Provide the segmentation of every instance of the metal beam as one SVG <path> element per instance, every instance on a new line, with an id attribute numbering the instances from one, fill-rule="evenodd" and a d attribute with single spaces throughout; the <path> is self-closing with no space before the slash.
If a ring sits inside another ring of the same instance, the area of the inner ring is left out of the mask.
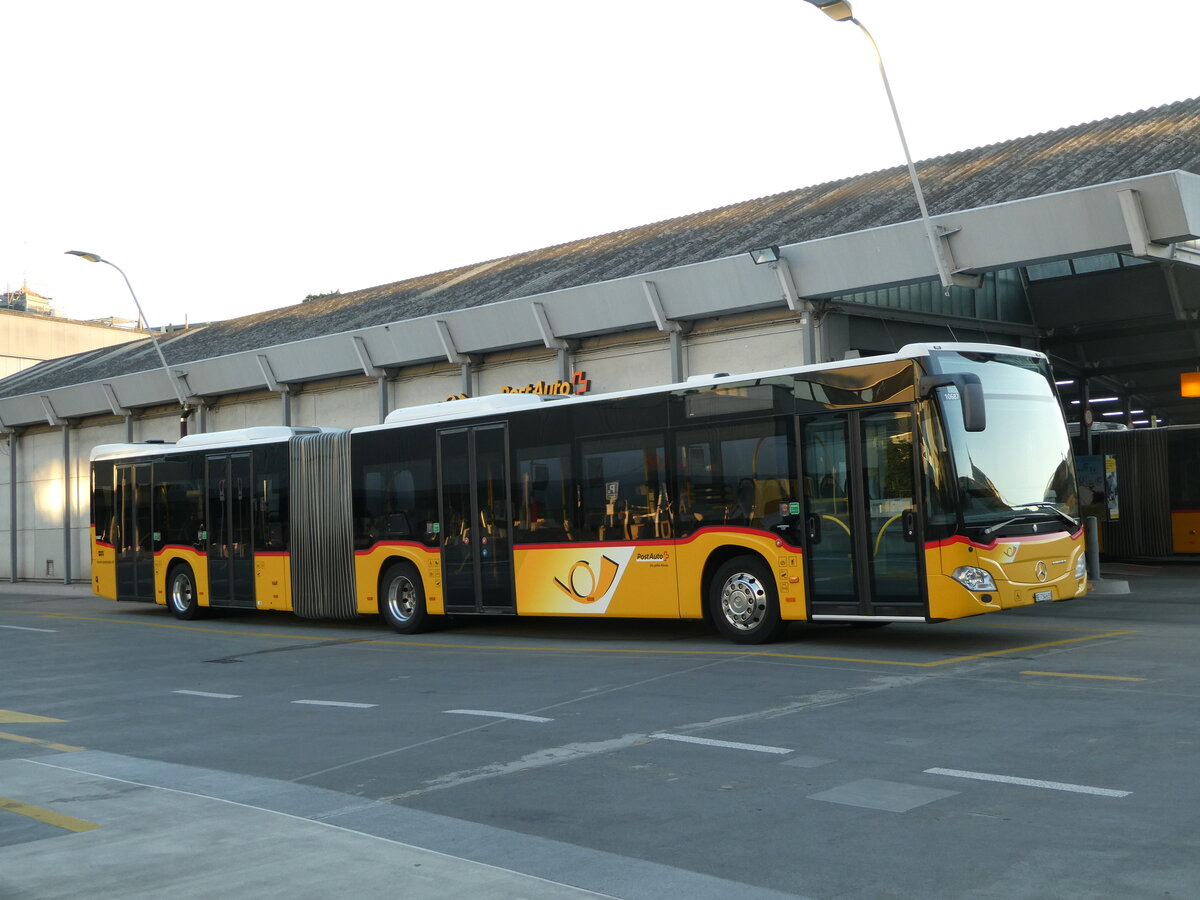
<path id="1" fill-rule="evenodd" d="M 63 535 L 63 583 L 70 585 L 72 578 L 71 541 L 71 502 L 75 492 L 71 490 L 71 475 L 70 426 L 63 421 L 62 428 L 63 501 L 62 521 Z"/>
<path id="2" fill-rule="evenodd" d="M 281 387 L 275 376 L 269 359 L 266 354 L 256 354 L 256 357 L 260 371 L 263 377 L 263 382 L 269 391 L 276 392 L 281 392 Z"/>
<path id="3" fill-rule="evenodd" d="M 1182 357 L 1160 358 L 1139 361 L 1134 363 L 1125 363 L 1114 365 L 1096 365 L 1087 367 L 1082 371 L 1089 377 L 1102 378 L 1116 376 L 1195 367 L 1200 360 L 1200 353 Z"/>
<path id="4" fill-rule="evenodd" d="M 643 291 L 649 306 L 653 319 L 658 330 L 665 333 L 678 333 L 683 330 L 680 323 L 667 317 L 657 286 L 654 281 L 644 280 L 642 284 Z"/>
<path id="5" fill-rule="evenodd" d="M 20 444 L 19 435 L 14 431 L 10 431 L 8 435 L 9 447 L 9 481 L 10 491 L 9 514 L 10 540 L 10 582 L 16 583 L 18 579 L 18 502 L 17 471 L 18 449 Z"/>
<path id="6" fill-rule="evenodd" d="M 671 383 L 683 382 L 685 376 L 683 335 L 690 330 L 690 323 L 684 324 L 667 317 L 657 286 L 653 281 L 642 281 L 642 288 L 658 330 L 668 335 L 671 366 Z"/>
<path id="7" fill-rule="evenodd" d="M 453 364 L 466 365 L 469 361 L 466 355 L 459 352 L 455 344 L 449 325 L 445 319 L 435 319 L 435 324 L 447 361 Z"/>
<path id="8" fill-rule="evenodd" d="M 353 335 L 352 339 L 355 351 L 363 370 L 365 376 L 378 378 L 385 375 L 384 370 L 376 366 L 372 360 L 364 338 L 358 335 Z"/>
<path id="9" fill-rule="evenodd" d="M 120 404 L 113 387 L 110 383 L 105 382 L 101 386 L 113 415 L 129 417 L 132 411 Z"/>
<path id="10" fill-rule="evenodd" d="M 39 397 L 45 414 L 45 421 L 52 427 L 61 426 L 62 420 L 56 412 L 50 397 L 44 394 Z"/>
<path id="11" fill-rule="evenodd" d="M 996 320 L 912 311 L 843 301 L 820 301 L 821 312 L 834 312 L 847 315 L 907 322 L 941 327 L 956 326 L 976 331 L 1026 337 L 1038 337 L 1041 333 L 1037 326 L 1020 323 L 1003 322 Z"/>
<path id="12" fill-rule="evenodd" d="M 1182 323 L 1173 318 L 1142 324 L 1080 329 L 1067 332 L 1049 334 L 1042 338 L 1042 346 L 1049 347 L 1068 345 L 1076 345 L 1096 341 L 1151 335 L 1197 328 L 1200 324 L 1193 320 L 1188 320 Z"/>
<path id="13" fill-rule="evenodd" d="M 566 340 L 555 335 L 543 304 L 535 301 L 530 303 L 530 308 L 536 325 L 546 349 L 563 350 L 571 349 L 571 344 Z"/>
<path id="14" fill-rule="evenodd" d="M 1175 257 L 1174 243 L 1159 243 L 1152 238 L 1143 205 L 1141 192 L 1133 188 L 1126 188 L 1117 191 L 1120 208 L 1128 234 L 1131 251 L 1136 257 L 1169 260 Z"/>

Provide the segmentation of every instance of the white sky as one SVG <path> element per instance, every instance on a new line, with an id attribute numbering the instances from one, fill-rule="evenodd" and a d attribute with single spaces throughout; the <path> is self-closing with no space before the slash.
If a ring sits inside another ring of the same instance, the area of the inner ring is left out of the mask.
<path id="1" fill-rule="evenodd" d="M 72 318 L 136 315 L 119 273 L 63 254 L 68 248 L 97 252 L 125 269 L 153 325 L 226 318 L 297 303 L 308 293 L 359 289 L 899 164 L 903 159 L 870 46 L 850 23 L 834 23 L 803 0 L 456 0 L 213 0 L 198 4 L 149 0 L 7 0 L 0 5 L 6 131 L 0 155 L 0 287 L 13 290 L 24 281 Z M 1200 27 L 1199 0 L 853 0 L 855 11 L 881 46 L 914 157 L 919 159 L 1200 95 L 1195 43 Z"/>

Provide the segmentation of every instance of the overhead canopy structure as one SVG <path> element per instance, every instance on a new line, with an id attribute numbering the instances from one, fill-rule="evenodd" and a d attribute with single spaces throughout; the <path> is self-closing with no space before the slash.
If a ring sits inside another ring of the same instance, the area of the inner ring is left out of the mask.
<path id="1" fill-rule="evenodd" d="M 6 430 L 174 403 L 177 389 L 197 400 L 264 388 L 272 390 L 354 374 L 375 375 L 437 360 L 455 362 L 519 347 L 560 347 L 587 337 L 646 328 L 663 330 L 725 314 L 773 308 L 914 321 L 950 331 L 963 322 L 1047 350 L 1066 376 L 1087 380 L 1173 422 L 1200 422 L 1200 401 L 1179 398 L 1179 373 L 1200 367 L 1200 99 L 1188 101 L 941 157 L 917 164 L 933 218 L 958 273 L 982 278 L 980 295 L 961 287 L 943 295 L 905 169 L 900 167 L 449 271 L 218 323 L 170 336 L 161 341 L 171 375 L 164 373 L 148 340 L 47 362 L 0 381 L 0 423 Z M 757 266 L 747 250 L 778 247 L 779 262 Z"/>

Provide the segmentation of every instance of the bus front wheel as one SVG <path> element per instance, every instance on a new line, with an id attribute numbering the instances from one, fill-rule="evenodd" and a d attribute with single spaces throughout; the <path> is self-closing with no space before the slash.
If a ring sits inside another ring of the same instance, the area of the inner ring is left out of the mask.
<path id="1" fill-rule="evenodd" d="M 756 556 L 742 555 L 729 560 L 718 569 L 708 586 L 709 611 L 718 630 L 726 637 L 736 643 L 755 644 L 770 642 L 779 638 L 786 627 L 780 616 L 778 593 L 770 571 L 763 561 Z"/>
<path id="2" fill-rule="evenodd" d="M 167 592 L 169 607 L 176 618 L 183 620 L 192 620 L 198 618 L 203 611 L 198 602 L 194 576 L 191 568 L 186 564 L 179 564 L 172 569 L 168 579 Z"/>
<path id="3" fill-rule="evenodd" d="M 387 568 L 381 580 L 379 609 L 381 618 L 397 632 L 403 634 L 415 634 L 428 628 L 430 618 L 427 613 L 422 579 L 410 563 L 395 563 Z"/>

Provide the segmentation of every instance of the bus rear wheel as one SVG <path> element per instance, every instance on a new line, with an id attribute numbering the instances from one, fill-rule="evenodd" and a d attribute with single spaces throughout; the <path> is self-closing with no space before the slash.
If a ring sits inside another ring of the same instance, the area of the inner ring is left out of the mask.
<path id="1" fill-rule="evenodd" d="M 778 639 L 786 628 L 786 623 L 781 619 L 777 591 L 770 571 L 763 561 L 756 556 L 742 555 L 730 559 L 719 568 L 708 585 L 709 612 L 719 632 L 735 643 L 756 644 L 769 642 Z"/>
<path id="2" fill-rule="evenodd" d="M 203 612 L 198 602 L 194 576 L 191 567 L 183 562 L 173 567 L 168 577 L 167 590 L 168 605 L 175 617 L 182 620 L 192 620 L 198 618 Z"/>
<path id="3" fill-rule="evenodd" d="M 428 629 L 430 617 L 427 613 L 422 579 L 414 567 L 408 562 L 390 564 L 381 577 L 379 610 L 382 619 L 397 632 L 403 634 L 413 634 Z"/>

